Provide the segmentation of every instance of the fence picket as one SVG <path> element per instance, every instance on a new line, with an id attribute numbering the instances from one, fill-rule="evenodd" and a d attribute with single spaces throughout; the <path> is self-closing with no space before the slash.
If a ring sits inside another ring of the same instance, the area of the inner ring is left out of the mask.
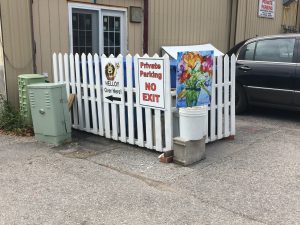
<path id="1" fill-rule="evenodd" d="M 143 121 L 143 116 L 142 107 L 140 106 L 138 98 L 140 90 L 137 84 L 138 78 L 138 60 L 139 54 L 135 55 L 134 60 L 135 75 L 135 79 L 136 97 L 137 101 L 136 102 L 136 107 L 137 125 L 137 130 L 138 138 L 137 145 L 141 147 L 144 147 L 144 138 Z M 143 56 L 146 57 L 147 57 L 147 55 Z"/>
<path id="2" fill-rule="evenodd" d="M 118 140 L 119 138 L 118 132 L 119 130 L 118 121 L 119 123 L 119 115 L 117 111 L 117 104 L 115 103 L 111 103 L 109 104 L 111 108 L 112 124 L 112 139 L 114 140 Z M 114 58 L 114 56 L 112 54 L 108 57 L 110 58 Z M 122 69 L 122 67 L 119 68 Z"/>
<path id="3" fill-rule="evenodd" d="M 152 110 L 150 108 L 146 108 L 145 111 L 146 128 L 146 147 L 150 149 L 154 148 L 153 147 L 153 136 L 152 119 Z"/>
<path id="4" fill-rule="evenodd" d="M 120 129 L 120 141 L 125 142 L 125 144 L 127 139 L 126 136 L 126 128 L 125 111 L 125 102 L 121 102 L 119 105 L 119 119 L 120 125 L 119 123 Z M 120 68 L 121 72 L 119 73 L 123 75 L 122 80 L 123 78 L 123 85 L 124 83 L 124 68 L 122 65 Z M 123 63 L 123 56 L 120 54 L 117 58 Z M 125 91 L 123 87 L 122 92 L 122 98 L 125 99 Z"/>
<path id="5" fill-rule="evenodd" d="M 111 116 L 110 115 L 109 108 L 109 104 L 106 102 L 104 102 L 104 114 L 105 118 L 104 116 L 105 137 L 107 138 L 111 138 L 110 120 Z M 101 64 L 103 63 L 102 59 L 106 58 L 106 55 L 103 54 L 101 57 Z M 101 73 L 104 77 L 105 72 L 105 70 L 104 72 L 102 67 Z M 103 99 L 102 100 L 103 102 Z"/>
<path id="6" fill-rule="evenodd" d="M 227 54 L 224 58 L 224 136 L 227 137 L 230 135 L 229 132 L 229 96 L 229 58 Z"/>
<path id="7" fill-rule="evenodd" d="M 71 53 L 69 57 L 70 67 L 70 72 L 71 88 L 71 93 L 76 95 L 76 87 L 75 76 L 74 59 L 74 55 L 72 54 Z M 75 128 L 78 128 L 78 113 L 77 115 L 78 110 L 77 106 L 77 102 L 78 101 L 74 102 L 72 112 L 73 110 L 73 123 Z"/>
<path id="8" fill-rule="evenodd" d="M 217 116 L 217 125 L 218 129 L 217 131 L 218 139 L 221 139 L 223 136 L 223 120 L 222 122 L 223 114 L 223 97 L 222 99 L 223 91 L 223 84 L 222 80 L 223 76 L 223 60 L 222 56 L 219 56 L 218 59 L 217 79 L 217 88 L 218 92 L 217 103 L 218 107 Z"/>
<path id="9" fill-rule="evenodd" d="M 216 138 L 216 73 L 217 57 L 215 57 L 213 61 L 213 68 L 212 85 L 211 99 L 210 110 L 210 138 L 209 136 L 210 141 L 214 141 Z"/>
<path id="10" fill-rule="evenodd" d="M 163 151 L 162 140 L 162 134 L 161 117 L 161 111 L 157 109 L 155 111 L 155 147 L 156 151 L 162 152 Z"/>
<path id="11" fill-rule="evenodd" d="M 165 88 L 165 109 L 164 113 L 165 135 L 165 150 L 168 151 L 173 149 L 173 123 L 172 125 L 173 120 L 172 105 L 171 86 L 171 82 L 170 67 L 170 62 L 169 57 L 166 53 L 163 57 L 164 61 L 164 65 L 165 83 L 166 81 Z"/>
<path id="12" fill-rule="evenodd" d="M 98 54 L 95 54 L 94 56 L 95 72 L 96 86 L 97 104 L 97 108 L 98 112 L 97 113 L 98 119 L 98 123 L 99 135 L 104 136 L 103 116 L 102 96 L 101 90 L 100 73 L 100 67 L 99 65 L 100 63 Z"/>
<path id="13" fill-rule="evenodd" d="M 83 111 L 82 104 L 82 100 L 81 81 L 80 64 L 79 55 L 77 52 L 75 55 L 75 63 L 76 75 L 76 79 L 77 97 L 78 108 L 79 124 L 79 129 L 83 130 L 84 128 Z"/>
<path id="14" fill-rule="evenodd" d="M 88 77 L 87 70 L 87 64 L 86 55 L 83 53 L 81 57 L 82 75 L 83 93 L 84 93 L 83 97 L 84 101 L 84 111 L 85 125 L 85 129 L 86 131 L 90 131 L 90 121 L 89 104 L 89 97 L 88 92 L 87 75 Z"/>
<path id="15" fill-rule="evenodd" d="M 91 54 L 88 54 L 88 68 L 89 82 L 90 100 L 92 112 L 91 114 L 92 116 L 92 133 L 96 134 L 98 133 L 97 124 L 97 120 L 96 105 L 95 90 L 94 73 L 93 62 L 93 58 Z"/>
<path id="16" fill-rule="evenodd" d="M 58 66 L 57 59 L 57 55 L 58 54 L 54 53 L 52 58 L 53 62 L 53 71 L 54 79 L 54 83 L 58 83 Z"/>
<path id="17" fill-rule="evenodd" d="M 113 103 L 109 104 L 111 105 L 112 119 L 112 139 L 114 140 L 118 140 L 118 125 L 119 117 L 117 113 L 117 105 Z"/>
<path id="18" fill-rule="evenodd" d="M 65 74 L 64 74 L 66 86 L 67 95 L 69 98 L 70 92 L 70 80 L 69 65 L 69 59 L 67 54 L 64 54 L 64 64 Z"/>
<path id="19" fill-rule="evenodd" d="M 230 100 L 231 108 L 230 106 L 231 110 L 230 114 L 231 118 L 230 120 L 231 122 L 230 131 L 230 135 L 235 135 L 235 91 L 236 73 L 236 57 L 237 56 L 233 55 L 231 57 L 231 74 L 230 78 L 231 84 L 231 96 Z"/>
<path id="20" fill-rule="evenodd" d="M 64 82 L 63 75 L 63 70 L 64 72 L 63 65 L 63 58 L 61 53 L 59 53 L 58 56 L 59 72 L 59 81 L 57 82 L 62 83 Z"/>
<path id="21" fill-rule="evenodd" d="M 133 95 L 133 83 L 132 74 L 133 74 L 132 67 L 132 57 L 130 54 L 126 56 L 126 67 L 127 85 L 127 99 L 128 105 L 127 109 L 128 115 L 128 143 L 133 144 L 134 144 L 134 114 Z"/>

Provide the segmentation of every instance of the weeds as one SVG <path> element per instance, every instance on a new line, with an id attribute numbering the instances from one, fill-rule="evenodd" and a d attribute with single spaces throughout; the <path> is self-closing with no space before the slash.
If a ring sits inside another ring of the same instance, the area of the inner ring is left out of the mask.
<path id="1" fill-rule="evenodd" d="M 18 110 L 14 109 L 8 101 L 4 99 L 4 97 L 0 95 L 0 129 L 3 133 L 16 135 L 21 136 L 28 136 L 32 135 L 32 128 L 28 127 L 25 123 L 24 119 L 23 118 Z"/>

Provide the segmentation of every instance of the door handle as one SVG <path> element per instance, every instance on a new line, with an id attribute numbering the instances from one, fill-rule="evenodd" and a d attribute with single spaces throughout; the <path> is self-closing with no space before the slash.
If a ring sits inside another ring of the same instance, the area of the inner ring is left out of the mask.
<path id="1" fill-rule="evenodd" d="M 251 70 L 253 70 L 248 66 L 243 66 L 239 67 L 239 69 L 245 71 L 245 72 Z"/>

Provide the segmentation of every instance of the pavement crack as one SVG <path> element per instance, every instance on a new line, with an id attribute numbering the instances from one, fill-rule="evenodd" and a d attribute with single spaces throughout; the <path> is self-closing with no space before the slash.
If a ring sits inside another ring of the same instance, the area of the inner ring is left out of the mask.
<path id="1" fill-rule="evenodd" d="M 161 181 L 156 180 L 146 177 L 127 171 L 122 170 L 116 167 L 111 166 L 106 164 L 96 162 L 92 160 L 84 159 L 86 160 L 93 163 L 106 168 L 117 172 L 124 175 L 129 176 L 133 178 L 137 179 L 141 181 L 147 185 L 156 189 L 160 191 L 172 192 L 176 192 L 176 190 L 169 185 Z"/>

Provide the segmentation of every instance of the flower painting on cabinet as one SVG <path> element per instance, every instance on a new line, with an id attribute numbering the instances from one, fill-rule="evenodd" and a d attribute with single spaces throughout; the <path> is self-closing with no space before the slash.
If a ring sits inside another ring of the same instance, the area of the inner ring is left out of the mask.
<path id="1" fill-rule="evenodd" d="M 210 105 L 212 82 L 213 69 L 214 51 L 201 51 L 199 52 L 179 52 L 177 59 L 177 81 L 176 85 L 177 93 L 177 103 L 176 101 L 177 108 L 187 107 L 191 107 L 205 105 Z"/>

